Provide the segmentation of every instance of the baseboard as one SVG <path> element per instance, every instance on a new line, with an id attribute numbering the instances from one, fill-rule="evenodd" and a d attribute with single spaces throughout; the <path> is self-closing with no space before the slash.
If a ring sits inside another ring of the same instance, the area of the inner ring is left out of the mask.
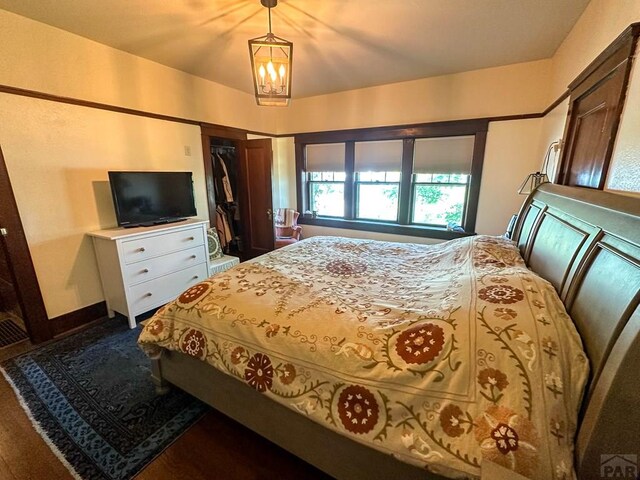
<path id="1" fill-rule="evenodd" d="M 53 335 L 57 336 L 71 330 L 82 326 L 107 315 L 106 303 L 102 301 L 62 315 L 51 319 L 53 327 Z"/>

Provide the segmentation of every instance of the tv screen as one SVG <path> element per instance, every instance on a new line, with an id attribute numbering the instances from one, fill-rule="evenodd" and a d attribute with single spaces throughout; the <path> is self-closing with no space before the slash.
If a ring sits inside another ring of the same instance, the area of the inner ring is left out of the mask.
<path id="1" fill-rule="evenodd" d="M 179 221 L 196 214 L 193 189 L 192 172 L 150 172 L 112 171 L 108 172 L 118 225 L 126 227 L 143 226 Z"/>

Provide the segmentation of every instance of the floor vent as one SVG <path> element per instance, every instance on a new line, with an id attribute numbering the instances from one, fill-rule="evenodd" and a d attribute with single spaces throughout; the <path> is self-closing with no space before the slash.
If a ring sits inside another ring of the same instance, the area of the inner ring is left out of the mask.
<path id="1" fill-rule="evenodd" d="M 5 347 L 29 338 L 26 333 L 17 323 L 10 319 L 0 320 L 0 348 Z"/>

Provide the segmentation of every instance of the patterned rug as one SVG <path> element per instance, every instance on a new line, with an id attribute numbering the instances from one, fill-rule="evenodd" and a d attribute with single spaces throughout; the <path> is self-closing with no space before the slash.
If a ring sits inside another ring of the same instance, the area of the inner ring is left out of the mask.
<path id="1" fill-rule="evenodd" d="M 130 330 L 123 319 L 114 319 L 62 340 L 7 361 L 1 365 L 3 373 L 16 392 L 21 403 L 39 433 L 77 479 L 129 480 L 199 418 L 208 407 L 185 393 L 173 388 L 165 397 L 156 395 L 150 379 L 150 362 L 136 344 L 140 329 Z"/>

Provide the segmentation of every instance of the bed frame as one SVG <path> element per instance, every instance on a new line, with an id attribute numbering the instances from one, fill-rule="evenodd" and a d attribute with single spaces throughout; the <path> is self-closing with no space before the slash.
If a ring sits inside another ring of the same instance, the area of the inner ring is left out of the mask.
<path id="1" fill-rule="evenodd" d="M 640 344 L 640 199 L 599 191 L 544 184 L 527 198 L 518 216 L 513 235 L 528 266 L 554 285 L 580 334 L 591 363 L 591 373 L 580 415 L 581 422 L 577 433 L 575 467 L 580 479 L 600 478 L 601 455 L 628 454 L 640 455 Z M 153 379 L 159 390 L 165 389 L 168 382 L 192 394 L 268 439 L 338 479 L 383 479 L 392 478 L 434 480 L 439 477 L 364 446 L 325 428 L 277 403 L 207 364 L 180 353 L 164 350 L 159 359 L 153 361 Z"/>

